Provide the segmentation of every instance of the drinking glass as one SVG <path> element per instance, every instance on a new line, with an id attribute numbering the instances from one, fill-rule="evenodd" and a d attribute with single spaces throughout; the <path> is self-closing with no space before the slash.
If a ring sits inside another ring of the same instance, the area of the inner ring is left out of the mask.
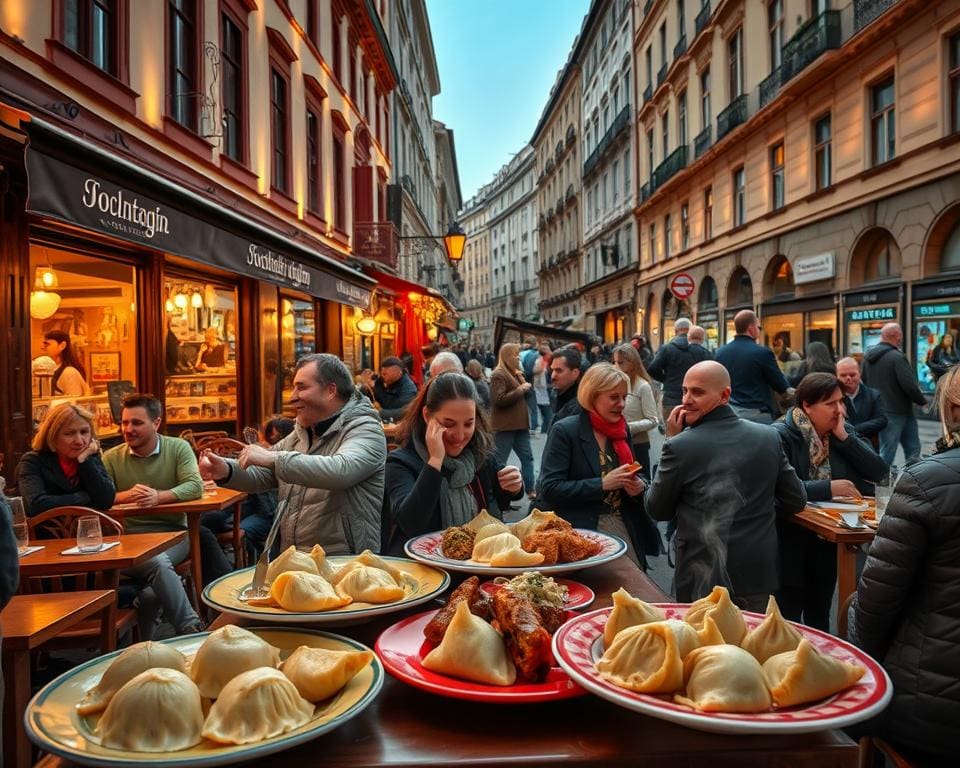
<path id="1" fill-rule="evenodd" d="M 257 428 L 248 426 L 243 429 L 244 442 L 250 446 L 259 442 L 259 431 Z"/>
<path id="2" fill-rule="evenodd" d="M 21 497 L 12 497 L 7 499 L 10 505 L 12 513 L 12 523 L 18 549 L 18 554 L 23 554 L 26 550 L 28 546 L 29 534 L 25 511 Z"/>
<path id="3" fill-rule="evenodd" d="M 85 516 L 78 519 L 77 536 L 77 546 L 80 552 L 85 553 L 90 553 L 99 551 L 102 546 L 102 535 L 99 518 L 95 516 Z"/>
<path id="4" fill-rule="evenodd" d="M 877 522 L 879 523 L 883 516 L 893 492 L 893 485 L 886 485 L 876 484 L 875 489 L 876 515 Z"/>

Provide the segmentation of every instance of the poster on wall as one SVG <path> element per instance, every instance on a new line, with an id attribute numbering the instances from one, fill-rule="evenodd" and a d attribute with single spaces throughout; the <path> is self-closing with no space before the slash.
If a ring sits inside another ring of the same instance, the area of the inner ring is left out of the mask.
<path id="1" fill-rule="evenodd" d="M 107 382 L 118 381 L 120 378 L 120 352 L 100 352 L 90 354 L 90 381 L 94 384 L 102 384 Z"/>

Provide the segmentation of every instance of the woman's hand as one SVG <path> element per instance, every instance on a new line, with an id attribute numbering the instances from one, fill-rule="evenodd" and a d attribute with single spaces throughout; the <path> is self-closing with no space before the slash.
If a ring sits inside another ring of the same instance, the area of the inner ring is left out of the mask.
<path id="1" fill-rule="evenodd" d="M 629 480 L 636 479 L 635 474 L 628 465 L 622 465 L 608 472 L 602 479 L 602 490 L 607 491 L 619 490 L 626 487 Z"/>
<path id="2" fill-rule="evenodd" d="M 847 440 L 848 434 L 845 428 L 844 418 L 841 418 L 831 432 L 838 440 L 843 441 Z"/>
<path id="3" fill-rule="evenodd" d="M 636 472 L 633 472 L 624 484 L 623 489 L 629 496 L 634 497 L 641 495 L 645 489 L 645 484 L 641 477 L 640 478 Z"/>
<path id="4" fill-rule="evenodd" d="M 95 454 L 99 453 L 100 447 L 98 441 L 95 439 L 91 439 L 87 447 L 80 452 L 77 457 L 78 463 L 84 463 L 86 459 Z"/>
<path id="5" fill-rule="evenodd" d="M 506 466 L 499 470 L 497 476 L 499 484 L 502 490 L 508 493 L 515 493 L 520 491 L 524 487 L 520 470 L 514 466 Z"/>
<path id="6" fill-rule="evenodd" d="M 446 429 L 436 419 L 432 418 L 427 423 L 425 435 L 425 442 L 429 457 L 428 464 L 438 470 L 439 470 L 446 455 L 446 449 L 443 439 Z"/>
<path id="7" fill-rule="evenodd" d="M 528 382 L 523 382 L 520 386 L 521 391 L 525 394 L 525 393 L 529 392 L 532 388 L 532 384 Z"/>
<path id="8" fill-rule="evenodd" d="M 832 497 L 845 497 L 857 499 L 862 499 L 862 495 L 853 482 L 849 480 L 832 480 L 830 484 Z"/>

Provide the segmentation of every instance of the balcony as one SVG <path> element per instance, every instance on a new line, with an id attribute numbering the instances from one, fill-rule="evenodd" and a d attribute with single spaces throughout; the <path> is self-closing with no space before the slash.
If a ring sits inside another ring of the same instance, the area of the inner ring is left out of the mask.
<path id="1" fill-rule="evenodd" d="M 648 84 L 643 92 L 643 104 L 645 104 L 651 100 L 652 96 L 652 84 Z"/>
<path id="2" fill-rule="evenodd" d="M 761 108 L 770 102 L 776 96 L 780 89 L 782 84 L 782 67 L 777 67 L 768 77 L 761 81 L 759 88 L 759 99 Z"/>
<path id="3" fill-rule="evenodd" d="M 557 143 L 555 150 L 555 159 L 557 164 L 559 164 L 563 155 L 564 145 L 562 141 Z"/>
<path id="4" fill-rule="evenodd" d="M 709 126 L 694 138 L 694 159 L 698 158 L 709 149 L 712 144 L 712 126 Z"/>
<path id="5" fill-rule="evenodd" d="M 641 188 L 640 193 L 641 202 L 645 202 L 650 197 L 651 193 L 651 186 L 650 182 L 648 182 L 643 184 Z"/>
<path id="6" fill-rule="evenodd" d="M 630 126 L 631 106 L 629 103 L 624 106 L 593 151 L 584 163 L 582 175 L 587 176 L 597 165 L 622 132 Z"/>
<path id="7" fill-rule="evenodd" d="M 841 24 L 839 11 L 827 10 L 800 28 L 783 48 L 782 83 L 786 83 L 828 50 L 841 47 Z"/>
<path id="8" fill-rule="evenodd" d="M 725 109 L 718 114 L 717 121 L 717 141 L 719 141 L 732 130 L 746 121 L 747 117 L 747 94 L 742 94 L 731 102 Z"/>
<path id="9" fill-rule="evenodd" d="M 663 62 L 657 74 L 657 88 L 659 88 L 663 83 L 665 81 L 668 70 L 668 66 L 667 62 Z"/>
<path id="10" fill-rule="evenodd" d="M 687 48 L 687 39 L 684 33 L 679 39 L 674 48 L 673 53 L 673 59 L 675 60 L 679 58 L 686 52 Z"/>
<path id="11" fill-rule="evenodd" d="M 702 31 L 709 25 L 712 15 L 712 11 L 709 1 L 702 6 L 695 19 L 695 36 L 699 36 Z"/>
<path id="12" fill-rule="evenodd" d="M 571 147 L 575 143 L 576 132 L 575 128 L 573 124 L 570 124 L 566 132 L 566 144 L 567 148 Z"/>
<path id="13" fill-rule="evenodd" d="M 897 0 L 854 0 L 854 30 L 858 31 L 872 22 L 897 2 Z"/>
<path id="14" fill-rule="evenodd" d="M 651 188 L 651 194 L 664 185 L 670 178 L 687 165 L 687 159 L 688 149 L 686 145 L 682 145 L 670 154 L 655 170 L 650 182 Z"/>

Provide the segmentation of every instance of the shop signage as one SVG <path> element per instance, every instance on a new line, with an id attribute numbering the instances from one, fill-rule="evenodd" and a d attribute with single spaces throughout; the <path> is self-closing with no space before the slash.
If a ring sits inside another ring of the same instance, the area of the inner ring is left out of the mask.
<path id="1" fill-rule="evenodd" d="M 960 283 L 954 282 L 922 285 L 915 285 L 912 292 L 914 300 L 920 299 L 935 298 L 960 295 Z"/>
<path id="2" fill-rule="evenodd" d="M 26 154 L 30 188 L 28 210 L 126 240 L 244 275 L 308 293 L 314 296 L 368 309 L 371 301 L 372 281 L 358 274 L 355 282 L 336 271 L 290 255 L 262 242 L 252 240 L 184 213 L 178 209 L 37 151 L 31 150 Z"/>
<path id="3" fill-rule="evenodd" d="M 818 255 L 797 258 L 793 265 L 794 284 L 803 284 L 835 277 L 835 252 L 829 252 Z"/>
<path id="4" fill-rule="evenodd" d="M 847 319 L 852 322 L 873 321 L 892 321 L 896 319 L 896 307 L 878 307 L 853 310 L 847 312 Z"/>
<path id="5" fill-rule="evenodd" d="M 670 292 L 679 300 L 686 300 L 693 294 L 695 287 L 695 282 L 692 276 L 687 273 L 677 273 L 670 282 Z"/>
<path id="6" fill-rule="evenodd" d="M 939 304 L 929 304 L 917 305 L 914 309 L 916 317 L 921 318 L 954 316 L 960 314 L 960 303 L 941 303 Z"/>

